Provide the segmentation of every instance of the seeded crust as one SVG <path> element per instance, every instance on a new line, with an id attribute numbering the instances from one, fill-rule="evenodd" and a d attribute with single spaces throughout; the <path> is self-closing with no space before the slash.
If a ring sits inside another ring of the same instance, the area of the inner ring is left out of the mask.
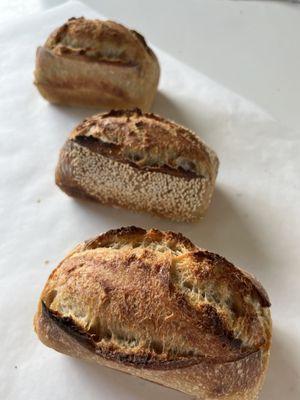
<path id="1" fill-rule="evenodd" d="M 138 33 L 112 21 L 89 20 L 82 18 L 72 18 L 50 35 L 45 44 L 37 49 L 35 75 L 35 83 L 42 96 L 53 103 L 75 106 L 86 106 L 106 108 L 124 108 L 139 107 L 145 110 L 149 109 L 153 101 L 159 81 L 160 69 L 158 61 L 154 53 L 147 45 L 144 38 Z"/>
<path id="2" fill-rule="evenodd" d="M 94 361 L 98 363 L 184 392 L 202 399 L 255 399 L 261 387 L 268 364 L 271 339 L 270 303 L 266 292 L 255 279 L 220 256 L 198 248 L 180 234 L 130 227 L 111 231 L 78 245 L 59 265 L 51 274 L 42 292 L 35 320 L 35 330 L 43 343 L 65 354 Z"/>
<path id="3" fill-rule="evenodd" d="M 193 221 L 203 216 L 211 201 L 219 163 L 216 154 L 204 144 L 194 133 L 179 125 L 153 114 L 143 114 L 139 109 L 112 111 L 106 114 L 99 114 L 83 121 L 71 134 L 61 151 L 59 160 L 56 170 L 56 184 L 70 196 L 90 198 L 102 203 L 124 207 L 137 211 L 145 211 L 169 218 L 181 221 Z"/>

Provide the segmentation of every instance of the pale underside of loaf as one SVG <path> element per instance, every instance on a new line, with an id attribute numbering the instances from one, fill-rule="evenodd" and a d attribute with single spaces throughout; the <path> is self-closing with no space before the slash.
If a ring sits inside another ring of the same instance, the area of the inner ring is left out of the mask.
<path id="1" fill-rule="evenodd" d="M 101 364 L 174 388 L 203 399 L 254 399 L 260 389 L 268 363 L 271 335 L 270 304 L 265 292 L 258 282 L 220 257 L 198 248 L 181 235 L 151 230 L 147 232 L 137 228 L 124 228 L 117 231 L 111 231 L 76 247 L 52 273 L 44 289 L 35 322 L 36 331 L 43 342 L 61 352 L 77 357 L 95 361 Z"/>
<path id="2" fill-rule="evenodd" d="M 37 49 L 35 78 L 35 84 L 44 98 L 52 103 L 73 106 L 84 106 L 107 109 L 118 108 L 129 108 L 138 107 L 145 111 L 149 110 L 156 94 L 157 77 L 152 76 L 150 71 L 147 81 L 137 66 L 130 66 L 112 65 L 108 63 L 88 62 L 80 60 L 75 60 L 52 54 L 48 49 L 41 47 Z"/>

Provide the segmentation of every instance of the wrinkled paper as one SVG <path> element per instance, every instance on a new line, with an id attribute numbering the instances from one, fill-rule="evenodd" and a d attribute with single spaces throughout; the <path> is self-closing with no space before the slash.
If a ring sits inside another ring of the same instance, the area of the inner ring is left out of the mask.
<path id="1" fill-rule="evenodd" d="M 272 302 L 274 336 L 270 368 L 261 400 L 300 399 L 300 343 L 299 214 L 299 134 L 279 125 L 272 117 L 254 105 L 156 48 L 163 72 L 153 111 L 173 119 L 196 131 L 220 156 L 220 169 L 212 205 L 202 222 L 191 224 L 176 223 L 142 214 L 138 214 L 69 198 L 54 185 L 54 172 L 59 150 L 72 128 L 84 118 L 98 110 L 75 109 L 50 105 L 39 94 L 33 84 L 33 72 L 36 47 L 44 42 L 50 32 L 71 16 L 97 17 L 96 13 L 78 2 L 72 2 L 56 8 L 0 27 L 1 66 L 0 83 L 0 141 L 0 213 L 1 217 L 0 302 L 1 311 L 0 328 L 0 398 L 4 400 L 77 399 L 100 400 L 148 400 L 152 399 L 181 400 L 189 398 L 180 393 L 112 370 L 62 355 L 42 345 L 34 334 L 32 321 L 36 309 L 39 295 L 50 272 L 71 248 L 79 242 L 112 228 L 129 225 L 180 231 L 200 246 L 220 254 L 256 275 L 268 291 Z"/>

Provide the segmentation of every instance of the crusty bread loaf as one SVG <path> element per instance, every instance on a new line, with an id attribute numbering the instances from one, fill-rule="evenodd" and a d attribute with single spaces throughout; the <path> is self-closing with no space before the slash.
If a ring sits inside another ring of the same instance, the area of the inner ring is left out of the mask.
<path id="1" fill-rule="evenodd" d="M 203 215 L 211 202 L 218 166 L 217 156 L 194 134 L 185 128 L 167 120 L 152 114 L 142 114 L 139 109 L 128 111 L 120 110 L 94 116 L 83 121 L 71 134 L 61 151 L 56 173 L 56 184 L 70 196 L 90 198 L 105 204 L 120 206 L 139 211 L 146 211 L 177 220 L 192 221 Z"/>
<path id="2" fill-rule="evenodd" d="M 51 274 L 42 292 L 35 320 L 35 329 L 41 341 L 46 345 L 66 354 L 92 361 L 184 392 L 202 399 L 252 400 L 256 398 L 263 382 L 268 363 L 271 339 L 270 303 L 266 292 L 255 279 L 220 256 L 197 247 L 180 234 L 130 227 L 111 231 L 78 245 L 59 265 Z"/>
<path id="3" fill-rule="evenodd" d="M 152 104 L 158 85 L 160 70 L 158 61 L 154 53 L 147 45 L 143 37 L 138 33 L 112 21 L 88 20 L 82 17 L 69 19 L 66 23 L 51 34 L 44 45 L 37 49 L 35 76 L 35 84 L 44 98 L 53 103 L 76 106 L 89 106 L 106 109 L 139 107 L 144 110 L 148 110 Z"/>

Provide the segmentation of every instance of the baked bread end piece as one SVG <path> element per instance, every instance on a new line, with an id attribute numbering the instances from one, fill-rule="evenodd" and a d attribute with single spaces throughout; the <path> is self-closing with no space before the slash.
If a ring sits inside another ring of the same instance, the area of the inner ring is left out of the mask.
<path id="1" fill-rule="evenodd" d="M 154 99 L 159 81 L 160 71 L 158 60 L 141 35 L 113 21 L 89 20 L 82 17 L 69 19 L 66 23 L 52 33 L 43 46 L 38 47 L 36 55 L 35 78 L 34 82 L 42 96 L 51 103 L 63 105 L 89 107 L 106 109 L 139 107 L 148 112 Z"/>
<path id="2" fill-rule="evenodd" d="M 103 204 L 122 207 L 137 211 L 142 211 L 179 221 L 195 221 L 202 217 L 210 205 L 215 185 L 219 162 L 216 154 L 191 131 L 173 122 L 153 114 L 143 113 L 137 109 L 131 110 L 114 110 L 108 113 L 96 115 L 85 120 L 74 129 L 61 151 L 56 170 L 56 184 L 70 196 L 92 199 Z"/>

